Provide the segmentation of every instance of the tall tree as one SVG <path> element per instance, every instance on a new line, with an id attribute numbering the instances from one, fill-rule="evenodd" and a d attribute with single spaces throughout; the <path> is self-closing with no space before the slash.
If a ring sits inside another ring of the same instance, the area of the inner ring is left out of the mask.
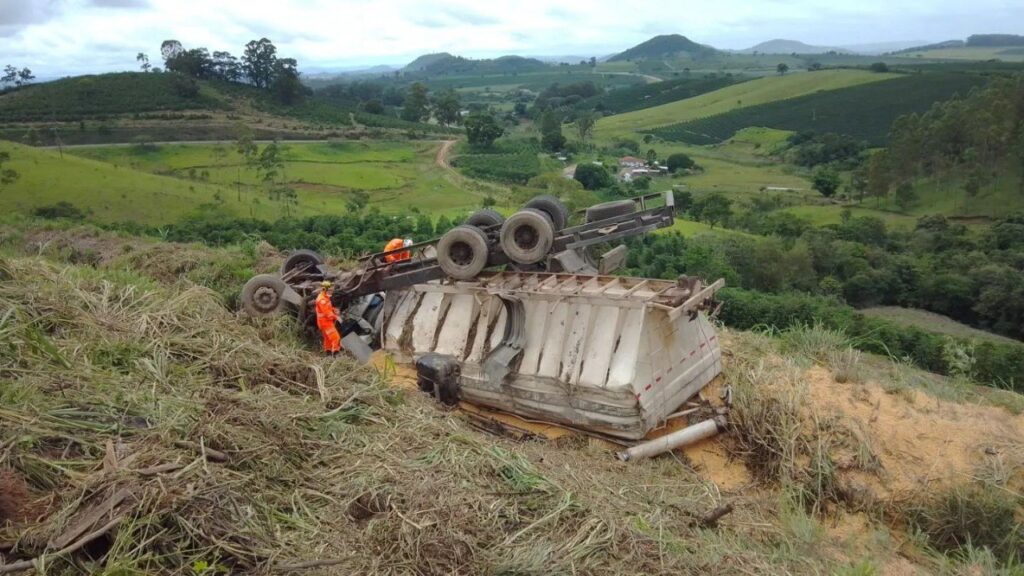
<path id="1" fill-rule="evenodd" d="M 150 70 L 151 66 L 148 55 L 142 52 L 138 52 L 136 59 L 140 66 L 141 71 L 147 74 Z"/>
<path id="2" fill-rule="evenodd" d="M 504 131 L 502 127 L 497 123 L 493 115 L 488 112 L 475 112 L 466 118 L 465 125 L 468 142 L 473 148 L 489 148 L 493 145 L 494 141 L 502 135 Z"/>
<path id="3" fill-rule="evenodd" d="M 237 58 L 225 51 L 214 51 L 212 57 L 212 71 L 214 76 L 228 82 L 236 82 L 241 79 L 242 73 L 240 65 Z"/>
<path id="4" fill-rule="evenodd" d="M 213 74 L 213 61 L 207 49 L 205 48 L 193 48 L 195 49 L 182 50 L 165 61 L 165 66 L 167 70 L 180 73 L 186 76 L 193 78 L 201 79 L 210 78 Z"/>
<path id="5" fill-rule="evenodd" d="M 542 113 L 540 130 L 541 134 L 541 145 L 544 150 L 551 152 L 556 152 L 562 150 L 566 143 L 566 139 L 562 132 L 561 120 L 555 112 L 549 108 Z"/>
<path id="6" fill-rule="evenodd" d="M 257 151 L 257 147 L 254 140 L 254 135 L 252 129 L 245 125 L 239 125 L 239 135 L 236 144 L 237 152 L 242 156 L 244 165 L 247 169 L 255 166 L 255 162 Z M 237 168 L 236 189 L 238 201 L 241 201 L 241 194 L 240 190 L 241 182 L 241 165 Z"/>
<path id="7" fill-rule="evenodd" d="M 4 84 L 11 85 L 15 84 L 18 78 L 18 69 L 12 65 L 7 65 L 4 69 L 4 75 L 0 77 L 0 84 Z"/>
<path id="8" fill-rule="evenodd" d="M 707 222 L 713 229 L 715 225 L 726 222 L 732 215 L 731 207 L 732 201 L 721 193 L 715 192 L 708 196 L 694 202 L 690 211 L 696 220 Z"/>
<path id="9" fill-rule="evenodd" d="M 593 132 L 593 129 L 596 122 L 596 116 L 594 112 L 590 111 L 585 111 L 576 118 L 576 126 L 577 134 L 581 142 L 586 142 Z"/>
<path id="10" fill-rule="evenodd" d="M 776 69 L 779 75 L 785 75 L 786 72 L 788 72 L 789 68 L 788 64 L 784 63 L 779 63 Z"/>
<path id="11" fill-rule="evenodd" d="M 420 82 L 416 82 L 410 86 L 406 94 L 401 115 L 402 119 L 413 122 L 424 122 L 428 120 L 430 116 L 428 94 L 428 90 L 426 86 Z"/>
<path id="12" fill-rule="evenodd" d="M 835 194 L 839 187 L 841 182 L 838 174 L 833 168 L 825 166 L 815 171 L 812 177 L 812 187 L 822 195 L 827 198 L 831 198 Z"/>
<path id="13" fill-rule="evenodd" d="M 242 69 L 245 75 L 252 84 L 258 88 L 266 88 L 270 87 L 275 69 L 275 65 L 277 58 L 277 49 L 271 41 L 265 37 L 258 40 L 253 40 L 246 44 L 242 60 Z"/>
<path id="14" fill-rule="evenodd" d="M 433 105 L 434 115 L 438 122 L 446 126 L 452 126 L 460 122 L 461 103 L 457 93 L 452 89 L 449 90 L 436 97 Z"/>
<path id="15" fill-rule="evenodd" d="M 181 54 L 184 50 L 183 45 L 177 40 L 173 39 L 163 40 L 160 50 L 161 55 L 165 62 L 174 58 Z"/>
<path id="16" fill-rule="evenodd" d="M 274 66 L 274 71 L 272 83 L 272 89 L 278 100 L 283 104 L 290 105 L 295 104 L 302 100 L 304 93 L 304 88 L 299 79 L 300 74 L 297 68 L 297 63 L 295 59 L 289 58 L 276 59 Z"/>

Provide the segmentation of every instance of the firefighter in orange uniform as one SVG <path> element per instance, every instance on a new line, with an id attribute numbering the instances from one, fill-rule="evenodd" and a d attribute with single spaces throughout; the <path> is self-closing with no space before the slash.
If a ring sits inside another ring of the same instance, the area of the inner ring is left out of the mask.
<path id="1" fill-rule="evenodd" d="M 330 354 L 337 354 L 341 349 L 341 337 L 337 329 L 336 324 L 339 314 L 332 304 L 330 296 L 331 282 L 324 280 L 321 284 L 321 290 L 315 301 L 315 306 L 317 325 L 322 334 L 324 351 Z"/>
<path id="2" fill-rule="evenodd" d="M 384 249 L 384 252 L 389 252 L 413 245 L 411 239 L 394 238 L 387 243 Z M 392 254 L 389 254 L 384 257 L 387 263 L 394 263 L 409 260 L 411 257 L 410 251 L 406 250 Z"/>

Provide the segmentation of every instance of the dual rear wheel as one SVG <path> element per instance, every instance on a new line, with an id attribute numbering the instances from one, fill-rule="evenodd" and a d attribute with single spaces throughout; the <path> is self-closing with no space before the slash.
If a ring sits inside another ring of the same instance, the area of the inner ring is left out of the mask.
<path id="1" fill-rule="evenodd" d="M 503 252 L 514 264 L 526 266 L 541 263 L 551 250 L 556 233 L 568 224 L 569 212 L 563 203 L 553 196 L 544 195 L 533 198 L 522 209 L 506 219 L 499 213 L 491 209 L 482 209 L 475 212 L 461 225 L 447 232 L 440 240 L 437 247 L 439 265 L 448 276 L 458 280 L 471 280 L 486 268 L 493 235 L 497 231 L 497 240 Z"/>

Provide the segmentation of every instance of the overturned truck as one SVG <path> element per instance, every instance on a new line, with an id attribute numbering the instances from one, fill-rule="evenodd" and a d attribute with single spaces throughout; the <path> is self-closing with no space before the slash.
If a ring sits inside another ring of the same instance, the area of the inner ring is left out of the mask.
<path id="1" fill-rule="evenodd" d="M 708 285 L 686 276 L 673 281 L 609 276 L 625 259 L 625 246 L 610 244 L 673 224 L 674 208 L 671 192 L 593 206 L 585 211 L 582 224 L 569 226 L 570 215 L 556 199 L 541 196 L 506 220 L 493 211 L 480 211 L 440 238 L 408 247 L 410 259 L 388 263 L 390 252 L 367 256 L 354 271 L 332 271 L 311 251 L 297 251 L 287 258 L 279 275 L 261 275 L 250 280 L 242 291 L 242 305 L 252 315 L 289 311 L 308 329 L 314 329 L 313 304 L 320 280 L 334 281 L 332 299 L 342 312 L 343 343 L 356 355 L 365 357 L 370 348 L 383 348 L 401 363 L 418 363 L 421 370 L 430 370 L 447 397 L 624 440 L 641 439 L 721 373 L 721 351 L 708 314 L 723 280 Z"/>

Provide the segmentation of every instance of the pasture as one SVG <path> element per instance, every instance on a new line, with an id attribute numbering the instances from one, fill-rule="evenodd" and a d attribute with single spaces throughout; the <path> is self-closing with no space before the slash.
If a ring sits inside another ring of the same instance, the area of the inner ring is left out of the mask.
<path id="1" fill-rule="evenodd" d="M 102 222 L 130 221 L 150 225 L 168 224 L 198 211 L 217 210 L 231 216 L 248 216 L 270 220 L 286 215 L 340 214 L 348 211 L 347 205 L 357 191 L 366 192 L 369 207 L 391 214 L 407 214 L 414 209 L 433 215 L 459 216 L 479 206 L 486 194 L 435 163 L 438 142 L 338 142 L 281 144 L 283 163 L 279 181 L 295 190 L 296 202 L 288 204 L 271 198 L 256 166 L 246 163 L 233 144 L 169 145 L 84 147 L 65 150 L 62 160 L 58 152 L 8 144 L 0 146 L 12 153 L 11 165 L 22 177 L 0 194 L 0 208 L 24 213 L 65 199 L 88 213 L 91 219 Z"/>

